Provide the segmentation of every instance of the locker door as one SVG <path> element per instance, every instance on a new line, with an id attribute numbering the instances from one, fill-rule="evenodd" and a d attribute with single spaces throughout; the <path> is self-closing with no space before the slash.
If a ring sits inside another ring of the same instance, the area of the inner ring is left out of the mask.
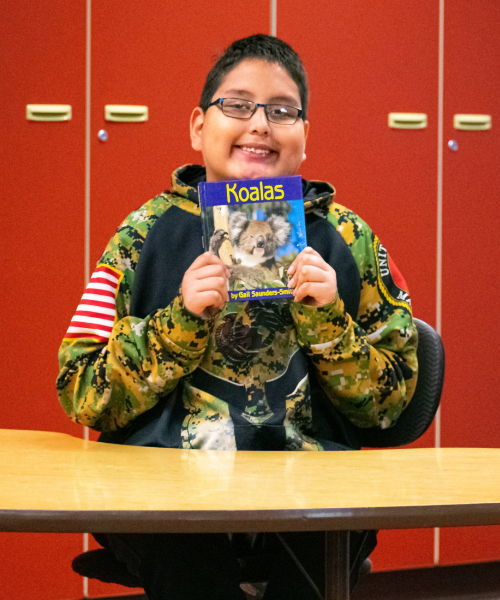
<path id="1" fill-rule="evenodd" d="M 444 70 L 444 94 L 443 255 L 443 337 L 447 354 L 446 386 L 442 404 L 442 442 L 444 446 L 500 447 L 500 412 L 498 406 L 498 379 L 500 323 L 498 314 L 500 247 L 497 239 L 500 228 L 500 211 L 498 205 L 500 182 L 498 159 L 500 155 L 499 112 L 500 66 L 500 42 L 498 38 L 498 25 L 500 21 L 500 5 L 493 0 L 471 3 L 464 0 L 456 0 L 445 5 Z M 447 564 L 494 560 L 500 560 L 500 527 L 441 529 L 441 563 Z M 468 131 L 453 129 L 454 114 L 479 114 L 492 114 L 492 130 Z M 455 152 L 446 145 L 449 140 L 457 141 L 458 148 Z"/>
<path id="2" fill-rule="evenodd" d="M 58 373 L 57 350 L 84 287 L 83 251 L 84 243 L 84 198 L 85 4 L 82 0 L 70 4 L 62 0 L 53 0 L 48 4 L 39 0 L 4 3 L 0 28 L 0 51 L 2 58 L 2 75 L 0 85 L 3 113 L 0 141 L 0 187 L 2 191 L 1 250 L 4 279 L 0 301 L 2 314 L 2 341 L 0 348 L 3 373 L 0 427 L 58 431 L 79 435 L 80 429 L 72 424 L 59 406 L 55 389 L 55 379 Z M 71 558 L 82 550 L 82 535 L 28 534 L 2 533 L 0 537 L 0 598 L 21 600 L 66 599 L 82 597 L 81 583 L 70 567 Z M 73 111 L 73 119 L 65 122 L 38 122 L 26 120 L 26 104 L 71 104 Z"/>
<path id="3" fill-rule="evenodd" d="M 213 4 L 191 0 L 183 3 L 154 0 L 140 10 L 125 9 L 122 1 L 113 0 L 92 4 L 92 95 L 91 224 L 91 270 L 122 219 L 153 196 L 170 187 L 171 174 L 174 169 L 188 162 L 201 162 L 201 156 L 190 148 L 189 121 L 192 110 L 198 104 L 205 78 L 216 57 L 235 39 L 260 31 L 269 32 L 269 0 L 260 0 L 252 4 L 250 14 L 247 5 L 224 0 Z M 149 106 L 149 120 L 141 123 L 108 122 L 104 120 L 104 107 L 108 104 Z M 100 129 L 107 130 L 108 140 L 102 143 L 97 136 Z"/>
<path id="4" fill-rule="evenodd" d="M 179 2 L 150 1 L 144 6 L 112 0 L 92 2 L 92 103 L 91 152 L 91 243 L 90 272 L 122 219 L 149 199 L 170 187 L 171 174 L 174 169 L 188 162 L 201 163 L 201 157 L 190 148 L 189 121 L 192 110 L 198 104 L 205 79 L 216 57 L 235 39 L 259 32 L 269 32 L 269 0 L 258 0 L 251 5 L 222 0 L 216 4 L 194 0 Z M 107 104 L 148 106 L 149 121 L 129 123 L 104 121 L 104 108 Z M 89 580 L 89 593 L 91 597 L 130 593 L 129 589 Z M 107 141 L 101 142 L 97 135 L 101 129 L 108 133 Z M 91 538 L 91 548 L 97 547 Z"/>
<path id="5" fill-rule="evenodd" d="M 437 146 L 438 23 L 438 3 L 432 0 L 413 0 L 403 3 L 397 0 L 334 2 L 324 0 L 313 3 L 292 0 L 277 4 L 277 35 L 290 43 L 302 57 L 309 75 L 311 92 L 310 129 L 303 175 L 312 179 L 327 179 L 337 188 L 337 202 L 347 206 L 368 222 L 387 248 L 404 275 L 412 294 L 414 315 L 434 325 L 436 316 Z M 380 532 L 379 545 L 373 556 L 375 569 L 385 569 L 425 566 L 433 564 L 433 530 Z M 388 128 L 388 112 L 427 113 L 429 127 L 419 130 L 401 130 Z M 433 428 L 414 445 L 434 446 Z"/>

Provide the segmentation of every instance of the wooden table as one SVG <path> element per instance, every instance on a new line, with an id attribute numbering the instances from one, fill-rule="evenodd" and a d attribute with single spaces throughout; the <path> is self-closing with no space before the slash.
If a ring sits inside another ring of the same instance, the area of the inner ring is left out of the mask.
<path id="1" fill-rule="evenodd" d="M 147 448 L 100 444 L 57 433 L 0 429 L 0 530 L 43 532 L 192 532 L 327 531 L 328 599 L 348 598 L 348 562 L 346 552 L 349 530 L 460 526 L 500 524 L 500 449 L 423 449 L 371 450 L 359 452 L 225 452 Z"/>

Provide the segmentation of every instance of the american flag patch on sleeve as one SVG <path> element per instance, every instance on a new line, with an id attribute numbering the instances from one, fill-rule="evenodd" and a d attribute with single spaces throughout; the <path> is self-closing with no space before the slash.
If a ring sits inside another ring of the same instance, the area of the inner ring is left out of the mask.
<path id="1" fill-rule="evenodd" d="M 64 339 L 69 340 L 80 338 L 92 338 L 100 342 L 108 342 L 115 321 L 116 313 L 116 294 L 123 274 L 108 265 L 98 265 L 90 280 L 74 315 Z"/>

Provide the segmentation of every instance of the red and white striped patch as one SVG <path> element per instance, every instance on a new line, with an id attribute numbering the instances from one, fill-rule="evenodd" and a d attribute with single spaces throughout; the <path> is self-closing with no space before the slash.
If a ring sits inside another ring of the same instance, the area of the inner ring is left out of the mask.
<path id="1" fill-rule="evenodd" d="M 100 342 L 108 342 L 115 321 L 116 311 L 116 294 L 123 274 L 107 265 L 98 265 L 90 280 L 74 315 L 64 339 L 69 340 L 80 338 L 92 338 Z"/>

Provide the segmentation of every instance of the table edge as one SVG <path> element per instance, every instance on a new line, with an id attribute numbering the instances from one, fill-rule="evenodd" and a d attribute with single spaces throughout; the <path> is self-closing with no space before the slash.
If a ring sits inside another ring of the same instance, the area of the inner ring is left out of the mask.
<path id="1" fill-rule="evenodd" d="M 305 509 L 212 511 L 75 511 L 53 510 L 0 510 L 0 531 L 15 532 L 54 532 L 77 533 L 85 532 L 106 533 L 165 533 L 287 531 L 316 531 L 370 529 L 397 529 L 439 527 L 496 525 L 500 524 L 500 503 L 483 503 L 477 504 L 417 506 L 405 507 L 386 507 Z"/>

